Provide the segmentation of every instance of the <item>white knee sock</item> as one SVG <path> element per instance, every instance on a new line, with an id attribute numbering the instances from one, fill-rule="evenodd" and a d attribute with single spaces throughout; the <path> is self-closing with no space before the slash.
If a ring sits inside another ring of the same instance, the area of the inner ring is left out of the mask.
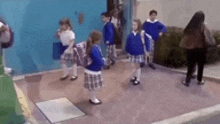
<path id="1" fill-rule="evenodd" d="M 96 97 L 96 91 L 90 91 L 90 98 L 93 102 L 97 103 L 100 102 Z"/>
<path id="2" fill-rule="evenodd" d="M 138 69 L 137 69 L 136 73 L 137 81 L 140 81 L 141 73 L 141 68 L 140 68 Z"/>
<path id="3" fill-rule="evenodd" d="M 77 76 L 77 64 L 74 63 L 72 67 L 73 75 L 73 76 Z"/>
<path id="4" fill-rule="evenodd" d="M 62 67 L 64 76 L 67 76 L 69 73 L 67 64 L 62 64 Z"/>

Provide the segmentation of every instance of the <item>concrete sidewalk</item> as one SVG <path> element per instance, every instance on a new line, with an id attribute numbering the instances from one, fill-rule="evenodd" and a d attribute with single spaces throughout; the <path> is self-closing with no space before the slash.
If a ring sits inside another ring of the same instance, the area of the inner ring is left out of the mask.
<path id="1" fill-rule="evenodd" d="M 220 62 L 216 62 L 218 63 L 210 64 L 205 65 L 203 74 L 203 78 L 204 76 L 205 78 L 214 80 L 220 83 Z M 183 68 L 179 68 L 173 69 L 175 68 L 168 68 L 171 70 L 175 72 L 178 72 L 186 74 L 187 72 L 187 67 L 181 67 Z M 165 67 L 160 66 L 160 67 L 165 68 Z M 197 75 L 197 70 L 196 73 Z"/>
<path id="2" fill-rule="evenodd" d="M 88 91 L 84 89 L 83 84 L 84 76 L 83 70 L 79 68 L 79 77 L 77 81 L 71 82 L 67 80 L 60 83 L 59 79 L 62 74 L 62 71 L 58 71 L 43 73 L 37 75 L 27 76 L 22 80 L 16 81 L 16 84 L 27 99 L 30 113 L 39 124 L 50 124 L 46 117 L 40 112 L 35 103 L 64 97 L 68 98 L 71 102 L 88 115 L 87 116 L 79 118 L 64 121 L 59 124 L 108 124 L 149 124 L 160 121 L 194 111 L 220 104 L 220 90 L 219 92 L 220 85 L 214 81 L 209 81 L 203 86 L 197 86 L 194 79 L 190 87 L 186 87 L 181 84 L 181 80 L 185 78 L 185 75 L 168 70 L 157 65 L 158 70 L 152 70 L 147 67 L 143 68 L 142 71 L 141 84 L 137 86 L 134 86 L 129 83 L 132 73 L 131 65 L 129 63 L 118 60 L 117 64 L 109 70 L 104 71 L 105 86 L 99 94 L 99 98 L 103 101 L 103 104 L 99 106 L 90 105 L 88 101 L 89 97 Z"/>

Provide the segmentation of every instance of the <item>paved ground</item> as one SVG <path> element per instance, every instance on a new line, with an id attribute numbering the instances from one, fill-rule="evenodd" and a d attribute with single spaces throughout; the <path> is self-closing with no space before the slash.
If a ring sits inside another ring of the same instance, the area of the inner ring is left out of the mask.
<path id="1" fill-rule="evenodd" d="M 45 101 L 63 97 L 67 98 L 74 104 L 87 114 L 87 116 L 65 121 L 60 124 L 107 124 L 148 124 L 184 114 L 193 111 L 219 104 L 220 104 L 220 84 L 213 81 L 209 81 L 203 86 L 197 86 L 194 80 L 189 88 L 184 86 L 179 82 L 185 77 L 185 75 L 162 69 L 152 70 L 146 67 L 142 71 L 141 85 L 133 86 L 129 82 L 132 72 L 131 65 L 127 63 L 119 62 L 110 70 L 104 72 L 105 86 L 99 94 L 99 98 L 103 101 L 103 104 L 99 106 L 93 106 L 88 103 L 88 92 L 83 87 L 83 70 L 79 68 L 79 77 L 77 81 L 73 82 L 68 81 L 60 82 L 59 79 L 62 74 L 61 71 L 39 75 L 25 77 L 25 80 L 17 81 L 16 84 L 23 92 L 27 99 L 30 112 L 40 124 L 48 124 L 50 123 L 35 105 L 36 102 Z"/>

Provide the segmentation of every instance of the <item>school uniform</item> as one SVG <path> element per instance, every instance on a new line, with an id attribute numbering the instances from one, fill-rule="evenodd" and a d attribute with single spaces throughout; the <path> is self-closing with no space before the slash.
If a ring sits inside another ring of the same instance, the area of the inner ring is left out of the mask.
<path id="1" fill-rule="evenodd" d="M 62 31 L 60 35 L 60 39 L 62 43 L 63 47 L 62 52 L 63 52 L 61 56 L 61 59 L 67 61 L 76 62 L 76 55 L 74 55 L 73 51 L 70 51 L 70 53 L 66 53 L 67 49 L 69 46 L 71 40 L 75 39 L 75 34 L 72 30 L 68 30 L 66 31 Z"/>
<path id="2" fill-rule="evenodd" d="M 133 31 L 131 34 L 130 33 L 127 39 L 126 49 L 127 53 L 129 53 L 131 56 L 131 62 L 136 63 L 144 63 L 145 58 L 144 55 L 144 46 L 142 40 L 142 38 L 140 34 Z"/>
<path id="3" fill-rule="evenodd" d="M 90 57 L 92 61 L 92 63 L 86 67 L 85 68 L 85 78 L 84 87 L 88 89 L 90 91 L 96 90 L 102 87 L 103 86 L 104 86 L 102 71 L 102 69 L 104 65 L 105 62 L 101 53 L 101 49 L 100 46 L 96 45 L 97 46 L 93 46 L 92 51 L 90 55 Z"/>
<path id="4" fill-rule="evenodd" d="M 114 53 L 115 37 L 115 28 L 113 23 L 109 22 L 107 22 L 104 27 L 103 31 L 104 37 L 104 42 L 106 46 L 106 49 L 107 63 L 108 61 L 107 65 L 110 65 L 110 60 L 114 60 Z M 109 43 L 106 42 L 108 41 Z"/>
<path id="5" fill-rule="evenodd" d="M 160 32 L 165 33 L 167 32 L 166 26 L 159 21 L 157 20 L 152 21 L 149 19 L 146 21 L 145 21 L 142 27 L 142 28 L 145 32 L 145 34 L 151 36 L 153 40 L 152 41 L 152 48 L 150 54 L 150 60 L 151 64 L 153 62 L 154 52 L 155 51 L 156 51 L 158 46 L 158 42 L 160 38 L 159 34 Z"/>

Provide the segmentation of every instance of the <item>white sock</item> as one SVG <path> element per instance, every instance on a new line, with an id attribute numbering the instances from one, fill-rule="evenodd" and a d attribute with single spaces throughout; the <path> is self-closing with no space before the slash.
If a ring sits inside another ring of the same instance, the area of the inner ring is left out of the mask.
<path id="1" fill-rule="evenodd" d="M 90 91 L 90 99 L 95 103 L 101 102 L 96 98 L 96 91 Z"/>
<path id="2" fill-rule="evenodd" d="M 137 69 L 136 75 L 137 79 L 137 81 L 140 81 L 141 73 L 141 68 Z"/>
<path id="3" fill-rule="evenodd" d="M 64 75 L 62 76 L 67 76 L 69 73 L 67 64 L 62 64 L 63 73 Z"/>
<path id="4" fill-rule="evenodd" d="M 72 67 L 73 75 L 73 76 L 77 76 L 77 64 L 74 63 Z"/>

